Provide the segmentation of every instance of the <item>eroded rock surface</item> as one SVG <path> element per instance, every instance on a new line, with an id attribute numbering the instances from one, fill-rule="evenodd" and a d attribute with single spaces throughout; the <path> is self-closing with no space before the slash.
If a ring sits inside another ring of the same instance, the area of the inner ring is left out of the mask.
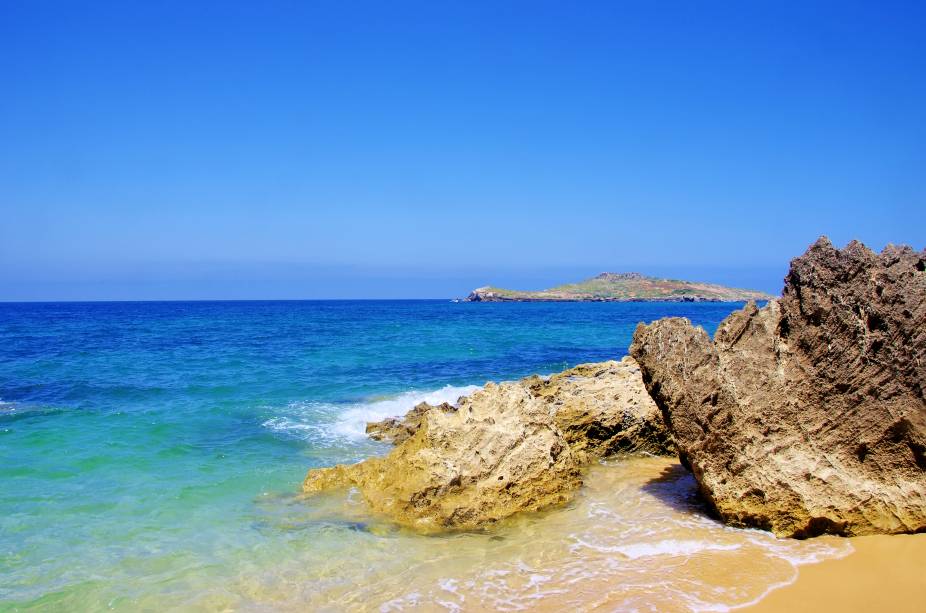
<path id="1" fill-rule="evenodd" d="M 447 529 L 471 529 L 485 526 L 519 511 L 534 511 L 569 501 L 581 483 L 579 467 L 601 457 L 619 452 L 674 453 L 674 447 L 659 410 L 644 387 L 639 367 L 629 356 L 623 360 L 581 365 L 546 378 L 537 376 L 498 385 L 492 382 L 470 396 L 459 399 L 458 406 L 418 404 L 402 418 L 391 418 L 367 425 L 367 433 L 378 440 L 390 440 L 397 446 L 389 455 L 348 466 L 310 470 L 303 487 L 307 493 L 352 486 L 359 489 L 373 510 L 385 514 L 398 522 L 426 532 Z"/>
<path id="2" fill-rule="evenodd" d="M 619 452 L 642 452 L 665 455 L 676 453 L 671 436 L 656 405 L 646 391 L 639 367 L 629 355 L 620 361 L 584 364 L 551 376 L 545 379 L 537 376 L 522 379 L 519 383 L 547 405 L 566 440 L 583 461 L 589 461 Z"/>
<path id="3" fill-rule="evenodd" d="M 421 402 L 406 413 L 405 417 L 390 417 L 378 422 L 368 422 L 366 428 L 366 434 L 374 440 L 391 442 L 395 444 L 400 444 L 412 436 L 420 427 L 425 414 L 429 411 L 436 410 L 447 412 L 455 411 L 456 407 L 446 402 L 439 405 L 431 405 L 425 402 Z"/>
<path id="4" fill-rule="evenodd" d="M 923 389 L 926 373 L 926 253 L 892 245 L 877 255 L 855 241 L 840 251 L 824 238 L 792 262 L 781 299 L 759 309 L 753 303 L 725 319 L 712 341 L 704 330 L 676 317 L 637 327 L 631 352 L 642 368 L 644 381 L 660 408 L 675 439 L 680 458 L 693 471 L 703 494 L 722 519 L 734 525 L 765 528 L 784 536 L 805 537 L 825 533 L 851 535 L 926 531 L 926 402 Z"/>
<path id="5" fill-rule="evenodd" d="M 337 487 L 357 486 L 373 510 L 386 515 L 398 523 L 426 532 L 450 529 L 477 529 L 522 511 L 535 511 L 568 502 L 581 483 L 580 463 L 566 442 L 545 404 L 532 396 L 524 386 L 508 382 L 500 385 L 490 384 L 462 400 L 456 410 L 421 410 L 419 427 L 386 456 L 369 459 L 354 465 L 310 470 L 302 487 L 307 494 Z"/>
<path id="6" fill-rule="evenodd" d="M 642 452 L 659 455 L 672 455 L 676 452 L 671 436 L 663 421 L 662 415 L 645 388 L 638 364 L 628 355 L 624 360 L 582 364 L 548 377 L 532 376 L 513 383 L 526 388 L 532 396 L 546 405 L 566 440 L 583 463 L 616 453 Z M 421 424 L 424 414 L 431 410 L 447 412 L 457 410 L 446 402 L 436 407 L 420 402 L 402 418 L 390 418 L 367 424 L 367 433 L 376 440 L 386 440 L 399 444 L 417 431 Z"/>

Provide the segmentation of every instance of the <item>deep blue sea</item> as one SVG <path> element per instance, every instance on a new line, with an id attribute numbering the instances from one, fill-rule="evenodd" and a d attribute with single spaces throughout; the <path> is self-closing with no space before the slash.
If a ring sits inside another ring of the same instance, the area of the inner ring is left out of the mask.
<path id="1" fill-rule="evenodd" d="M 739 303 L 454 303 L 447 301 L 285 301 L 239 302 L 0 303 L 0 609 L 87 610 L 116 609 L 264 610 L 288 607 L 364 608 L 343 582 L 357 581 L 343 565 L 367 555 L 363 575 L 376 577 L 378 555 L 395 557 L 396 537 L 362 530 L 362 523 L 344 522 L 297 496 L 307 468 L 360 459 L 389 449 L 362 436 L 365 420 L 401 414 L 421 400 L 451 400 L 485 382 L 553 372 L 582 362 L 618 359 L 626 354 L 636 324 L 667 316 L 684 316 L 712 331 Z"/>

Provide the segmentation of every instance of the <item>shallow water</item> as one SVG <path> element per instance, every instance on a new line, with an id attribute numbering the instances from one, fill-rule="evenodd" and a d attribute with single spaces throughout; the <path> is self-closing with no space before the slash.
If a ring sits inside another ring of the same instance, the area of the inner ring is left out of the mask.
<path id="1" fill-rule="evenodd" d="M 624 355 L 636 323 L 668 315 L 685 315 L 712 331 L 736 304 L 454 304 L 442 301 L 0 304 L 0 609 L 114 610 L 311 608 L 316 609 L 487 608 L 556 607 L 579 601 L 639 603 L 644 611 L 660 593 L 684 609 L 744 602 L 791 575 L 799 556 L 838 555 L 826 548 L 795 551 L 763 534 L 725 530 L 679 501 L 690 495 L 690 479 L 681 474 L 653 482 L 665 466 L 637 460 L 594 469 L 579 500 L 570 508 L 519 520 L 490 534 L 421 538 L 365 516 L 362 504 L 335 496 L 307 501 L 295 496 L 307 468 L 360 459 L 389 449 L 362 436 L 365 421 L 403 412 L 420 400 L 451 400 L 488 380 L 508 379 Z M 754 582 L 728 581 L 749 560 Z"/>
<path id="2" fill-rule="evenodd" d="M 853 550 L 847 539 L 823 538 L 806 541 L 780 540 L 762 531 L 730 529 L 707 517 L 697 497 L 694 478 L 671 458 L 627 457 L 611 459 L 591 469 L 579 498 L 568 507 L 514 520 L 485 533 L 427 537 L 396 530 L 365 516 L 363 507 L 354 494 L 309 502 L 317 511 L 328 508 L 331 531 L 315 548 L 301 550 L 266 575 L 245 577 L 231 592 L 248 594 L 248 604 L 257 610 L 269 602 L 277 609 L 416 611 L 622 610 L 653 611 L 723 611 L 757 602 L 772 589 L 794 582 L 800 565 L 849 554 Z M 326 547 L 341 548 L 347 541 L 355 554 L 350 560 L 321 561 Z M 242 608 L 242 601 L 228 601 L 229 606 Z"/>

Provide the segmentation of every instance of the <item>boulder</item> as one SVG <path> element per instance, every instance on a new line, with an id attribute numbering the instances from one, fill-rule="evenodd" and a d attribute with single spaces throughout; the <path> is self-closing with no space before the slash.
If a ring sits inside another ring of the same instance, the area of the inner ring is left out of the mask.
<path id="1" fill-rule="evenodd" d="M 526 386 L 533 396 L 541 400 L 547 405 L 566 440 L 583 461 L 587 462 L 616 453 L 647 453 L 659 455 L 675 454 L 675 448 L 658 407 L 646 391 L 639 367 L 630 356 L 618 361 L 583 364 L 545 378 L 535 376 L 520 380 L 520 384 Z"/>
<path id="2" fill-rule="evenodd" d="M 462 400 L 456 410 L 422 410 L 419 425 L 409 437 L 397 444 L 387 456 L 372 458 L 353 465 L 309 470 L 302 489 L 309 494 L 333 488 L 357 487 L 374 512 L 381 513 L 398 523 L 423 532 L 479 529 L 519 512 L 539 510 L 569 501 L 581 483 L 580 465 L 544 403 L 533 397 L 524 386 L 512 383 L 489 385 Z"/>
<path id="3" fill-rule="evenodd" d="M 926 376 L 926 253 L 890 245 L 877 255 L 856 241 L 839 251 L 823 237 L 802 256 L 792 261 L 781 298 L 759 308 L 752 302 L 722 322 L 713 338 L 684 319 L 670 318 L 637 327 L 631 351 L 641 367 L 645 385 L 660 408 L 674 438 L 681 461 L 692 470 L 704 497 L 721 519 L 733 525 L 768 529 L 781 536 L 807 537 L 825 533 L 848 535 L 926 531 L 926 404 L 923 387 Z"/>

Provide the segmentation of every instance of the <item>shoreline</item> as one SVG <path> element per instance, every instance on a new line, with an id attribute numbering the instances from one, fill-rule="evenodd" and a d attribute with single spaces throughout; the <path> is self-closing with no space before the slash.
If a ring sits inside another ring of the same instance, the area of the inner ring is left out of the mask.
<path id="1" fill-rule="evenodd" d="M 387 550 L 388 561 L 379 559 L 377 579 L 363 583 L 338 581 L 306 601 L 297 595 L 280 603 L 282 610 L 301 610 L 322 602 L 348 603 L 344 610 L 406 610 L 411 609 L 477 611 L 488 610 L 577 611 L 654 610 L 672 612 L 741 609 L 763 600 L 779 587 L 796 582 L 798 570 L 818 560 L 845 556 L 852 550 L 847 540 L 832 535 L 808 540 L 778 539 L 766 531 L 731 528 L 710 517 L 696 494 L 696 483 L 674 457 L 640 455 L 613 456 L 589 466 L 585 484 L 571 503 L 536 513 L 522 513 L 499 522 L 493 530 L 422 535 L 410 530 L 396 530 L 388 519 L 374 513 L 348 494 L 330 494 L 320 500 L 329 505 L 324 515 L 368 524 L 367 534 L 391 534 L 370 551 Z M 323 573 L 300 580 L 327 583 L 332 577 Z"/>

